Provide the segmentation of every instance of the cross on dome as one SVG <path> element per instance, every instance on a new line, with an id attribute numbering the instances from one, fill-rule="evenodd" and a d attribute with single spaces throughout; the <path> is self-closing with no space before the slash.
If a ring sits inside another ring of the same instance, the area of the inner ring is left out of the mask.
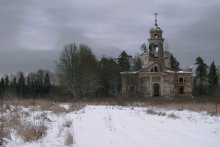
<path id="1" fill-rule="evenodd" d="M 155 16 L 155 25 L 157 28 L 157 19 L 158 13 L 155 12 L 154 14 Z"/>

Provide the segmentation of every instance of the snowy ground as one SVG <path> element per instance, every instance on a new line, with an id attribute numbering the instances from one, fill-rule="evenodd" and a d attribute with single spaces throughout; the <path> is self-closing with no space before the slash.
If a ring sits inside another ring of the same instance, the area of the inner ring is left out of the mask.
<path id="1" fill-rule="evenodd" d="M 145 108 L 137 107 L 107 106 L 86 106 L 86 107 L 76 112 L 72 112 L 57 114 L 47 111 L 45 112 L 47 117 L 43 121 L 48 127 L 46 135 L 42 138 L 36 141 L 27 143 L 20 138 L 15 131 L 12 130 L 11 135 L 11 139 L 6 139 L 8 143 L 6 145 L 7 147 L 22 146 L 34 146 L 38 147 L 45 146 L 65 146 L 65 141 L 67 133 L 70 132 L 73 136 L 74 144 L 69 146 L 80 147 L 146 147 L 150 146 L 157 147 L 190 147 L 188 146 L 197 147 L 220 147 L 220 116 L 210 116 L 205 113 L 200 113 L 188 111 L 167 110 L 154 107 L 149 107 Z M 23 118 L 32 123 L 40 123 L 34 118 L 44 112 L 38 111 L 33 111 L 31 115 L 25 118 Z M 66 122 L 71 122 L 69 127 L 64 127 Z M 22 111 L 31 111 L 27 108 L 22 108 Z M 61 105 L 67 109 L 68 109 L 68 105 Z"/>

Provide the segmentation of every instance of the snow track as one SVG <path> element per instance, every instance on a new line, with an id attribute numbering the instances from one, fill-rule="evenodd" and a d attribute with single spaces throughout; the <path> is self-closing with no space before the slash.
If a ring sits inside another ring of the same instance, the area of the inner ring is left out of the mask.
<path id="1" fill-rule="evenodd" d="M 48 127 L 47 134 L 45 137 L 37 141 L 30 143 L 25 143 L 20 140 L 22 139 L 13 140 L 14 136 L 12 140 L 5 146 L 64 146 L 66 134 L 69 130 L 73 135 L 74 141 L 73 147 L 78 147 L 149 147 L 147 146 L 156 147 L 186 147 L 190 146 L 197 147 L 220 147 L 220 116 L 210 116 L 205 113 L 200 113 L 188 111 L 181 111 L 160 109 L 155 107 L 153 108 L 130 107 L 110 106 L 88 106 L 76 112 L 67 113 L 63 113 L 59 115 L 56 115 L 51 112 L 47 112 L 47 118 L 51 121 L 45 122 Z M 72 122 L 71 128 L 63 128 L 63 124 L 70 119 Z M 157 112 L 157 114 L 151 114 L 147 113 L 147 108 Z M 178 117 L 176 118 L 169 117 L 170 113 Z M 159 112 L 164 112 L 165 115 L 158 115 Z"/>

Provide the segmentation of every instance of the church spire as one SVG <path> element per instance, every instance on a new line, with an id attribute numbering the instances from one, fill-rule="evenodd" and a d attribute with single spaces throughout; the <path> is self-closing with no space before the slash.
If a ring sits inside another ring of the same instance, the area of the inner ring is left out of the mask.
<path id="1" fill-rule="evenodd" d="M 158 14 L 156 12 L 154 13 L 155 17 L 155 26 L 157 27 L 158 26 L 157 22 L 157 18 Z"/>

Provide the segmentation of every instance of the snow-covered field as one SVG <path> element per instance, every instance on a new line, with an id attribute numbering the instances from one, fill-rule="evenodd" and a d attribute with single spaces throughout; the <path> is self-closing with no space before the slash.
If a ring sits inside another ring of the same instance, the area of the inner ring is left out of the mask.
<path id="1" fill-rule="evenodd" d="M 35 125 L 43 122 L 47 127 L 47 132 L 43 137 L 36 141 L 30 142 L 25 142 L 12 128 L 9 140 L 5 138 L 8 143 L 4 145 L 8 147 L 21 146 L 34 146 L 38 147 L 45 146 L 50 146 L 54 147 L 59 146 L 65 146 L 65 143 L 68 133 L 72 134 L 74 143 L 68 146 L 81 147 L 190 147 L 188 146 L 197 147 L 220 147 L 220 116 L 210 116 L 204 112 L 200 113 L 184 110 L 185 111 L 170 110 L 154 107 L 133 107 L 111 106 L 87 106 L 79 111 L 71 112 L 67 112 L 56 114 L 50 111 L 31 111 L 30 108 L 21 108 L 22 113 L 31 113 L 22 119 Z M 35 119 L 42 114 L 44 114 L 43 119 Z M 61 106 L 68 110 L 68 104 Z M 9 113 L 5 115 L 11 115 Z"/>

